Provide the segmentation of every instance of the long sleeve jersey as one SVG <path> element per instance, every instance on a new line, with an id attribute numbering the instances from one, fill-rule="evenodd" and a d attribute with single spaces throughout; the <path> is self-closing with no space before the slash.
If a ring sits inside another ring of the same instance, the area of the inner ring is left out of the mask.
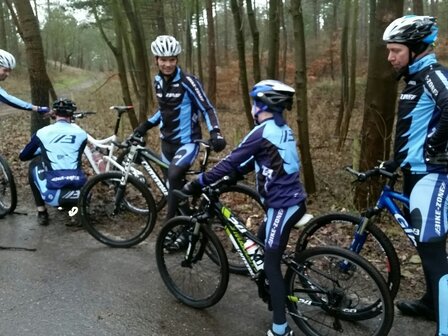
<path id="1" fill-rule="evenodd" d="M 24 101 L 11 95 L 7 93 L 4 89 L 0 88 L 0 101 L 10 106 L 18 109 L 27 110 L 32 110 L 32 104 Z"/>
<path id="2" fill-rule="evenodd" d="M 447 147 L 448 135 L 448 70 L 438 63 L 434 54 L 429 54 L 418 60 L 409 67 L 409 75 L 405 76 L 406 86 L 401 93 L 399 99 L 394 148 L 394 159 L 403 169 L 418 173 L 433 172 L 446 172 L 447 168 L 443 166 L 426 164 L 424 156 L 427 141 L 430 136 L 431 141 L 441 149 Z"/>
<path id="3" fill-rule="evenodd" d="M 300 168 L 300 163 L 297 151 L 295 138 L 292 131 L 287 125 L 277 126 L 273 119 L 267 119 L 253 129 L 243 140 L 238 147 L 233 150 L 228 156 L 209 171 L 200 175 L 199 180 L 203 185 L 207 185 L 217 181 L 221 178 L 233 171 L 244 172 L 248 170 L 248 165 L 252 164 L 255 169 L 256 175 L 257 189 L 266 208 L 282 208 L 296 205 L 306 199 L 306 194 L 299 178 Z"/>
<path id="4" fill-rule="evenodd" d="M 178 66 L 175 73 L 168 81 L 160 74 L 155 76 L 154 85 L 159 108 L 154 115 L 149 118 L 147 122 L 153 125 L 159 125 L 162 139 L 168 143 L 177 144 L 185 144 L 190 143 L 194 140 L 202 138 L 199 116 L 202 115 L 209 131 L 216 129 L 219 130 L 219 125 L 216 111 L 206 95 L 199 80 L 195 77 L 191 75 L 183 73 Z"/>
<path id="5" fill-rule="evenodd" d="M 61 120 L 53 124 L 42 128 L 33 135 L 30 141 L 20 153 L 19 156 L 20 160 L 27 161 L 40 154 L 44 163 L 46 170 L 47 188 L 52 189 L 58 189 L 69 186 L 77 188 L 83 185 L 86 179 L 81 166 L 82 162 L 81 157 L 87 142 L 87 133 L 77 125 Z"/>

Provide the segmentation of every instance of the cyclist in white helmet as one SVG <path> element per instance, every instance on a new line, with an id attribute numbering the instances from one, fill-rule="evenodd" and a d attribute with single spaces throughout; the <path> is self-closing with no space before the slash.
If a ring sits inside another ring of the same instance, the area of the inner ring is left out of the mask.
<path id="1" fill-rule="evenodd" d="M 447 216 L 448 194 L 448 69 L 439 64 L 433 49 L 433 44 L 437 38 L 438 26 L 435 17 L 409 15 L 397 19 L 390 24 L 384 32 L 383 39 L 387 44 L 388 60 L 406 84 L 399 98 L 394 147 L 394 157 L 383 165 L 389 172 L 401 167 L 403 175 L 403 193 L 409 197 L 410 203 L 407 218 L 416 236 L 418 252 L 421 258 L 426 282 L 426 292 L 419 300 L 405 300 L 397 302 L 397 308 L 405 315 L 422 317 L 431 320 L 438 321 L 438 336 L 448 334 L 448 317 L 448 289 L 447 284 L 448 265 L 446 247 L 448 224 Z"/>
<path id="2" fill-rule="evenodd" d="M 0 88 L 0 101 L 10 106 L 18 109 L 35 111 L 43 114 L 49 112 L 49 108 L 47 107 L 37 106 L 27 102 L 8 94 L 4 89 Z M 4 81 L 10 74 L 12 70 L 16 67 L 16 62 L 14 56 L 10 53 L 0 48 L 0 81 Z"/>
<path id="3" fill-rule="evenodd" d="M 216 152 L 223 150 L 227 144 L 221 134 L 216 110 L 206 95 L 200 82 L 195 76 L 184 73 L 178 65 L 178 56 L 182 50 L 180 44 L 172 35 L 160 35 L 151 44 L 151 50 L 155 57 L 155 62 L 160 72 L 155 76 L 154 85 L 159 106 L 155 114 L 138 126 L 134 131 L 133 137 L 138 140 L 151 128 L 160 125 L 162 159 L 170 165 L 167 173 L 167 178 L 169 182 L 169 193 L 166 219 L 173 217 L 177 209 L 177 202 L 171 191 L 182 188 L 186 172 L 194 161 L 198 154 L 198 144 L 193 141 L 202 138 L 202 134 L 199 119 L 201 114 L 210 134 L 211 145 Z"/>

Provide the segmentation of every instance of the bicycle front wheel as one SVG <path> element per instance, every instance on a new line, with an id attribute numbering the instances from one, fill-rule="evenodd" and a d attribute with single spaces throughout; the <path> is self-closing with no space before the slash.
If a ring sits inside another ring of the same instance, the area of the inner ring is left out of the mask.
<path id="1" fill-rule="evenodd" d="M 223 187 L 220 191 L 219 200 L 225 206 L 231 210 L 233 214 L 237 216 L 246 227 L 246 229 L 256 235 L 259 227 L 263 221 L 265 213 L 261 200 L 257 192 L 252 188 L 244 184 L 237 183 L 239 184 Z M 233 245 L 224 229 L 224 223 L 221 223 L 217 217 L 212 224 L 212 228 L 214 232 L 219 238 L 226 252 L 230 272 L 237 274 L 248 274 L 248 270 L 239 254 Z"/>
<path id="2" fill-rule="evenodd" d="M 349 214 L 339 213 L 333 213 L 314 218 L 304 229 L 301 234 L 296 245 L 296 254 L 309 247 L 322 246 L 339 246 L 345 248 L 349 248 L 354 238 L 356 228 L 361 222 L 361 218 Z M 374 223 L 370 223 L 366 229 L 367 236 L 359 255 L 364 257 L 378 269 L 385 279 L 393 300 L 398 292 L 400 281 L 400 263 L 397 255 L 392 243 L 386 235 Z"/>
<path id="3" fill-rule="evenodd" d="M 17 205 L 17 194 L 16 187 L 13 175 L 11 170 L 7 161 L 4 157 L 0 156 L 0 217 L 4 217 L 5 215 L 13 213 Z"/>
<path id="4" fill-rule="evenodd" d="M 119 172 L 108 172 L 92 177 L 81 190 L 79 201 L 80 215 L 81 222 L 88 232 L 96 239 L 102 243 L 112 247 L 117 247 L 126 248 L 136 245 L 146 239 L 154 228 L 157 213 L 155 209 L 154 201 L 147 187 L 132 176 L 128 176 L 127 184 L 124 187 L 120 186 L 120 181 L 123 175 Z"/>
<path id="5" fill-rule="evenodd" d="M 363 258 L 353 252 L 336 247 L 319 247 L 308 249 L 295 256 L 296 266 L 289 266 L 286 272 L 285 281 L 288 296 L 287 305 L 292 318 L 300 329 L 307 335 L 314 336 L 327 335 L 325 336 L 337 335 L 358 336 L 363 335 L 376 336 L 387 335 L 392 326 L 394 310 L 392 300 L 387 286 L 378 270 Z"/>
<path id="6" fill-rule="evenodd" d="M 217 303 L 223 296 L 227 288 L 229 277 L 227 258 L 219 239 L 213 233 L 208 226 L 201 224 L 198 232 L 193 234 L 195 225 L 189 217 L 179 216 L 168 221 L 159 233 L 156 244 L 156 261 L 162 279 L 169 291 L 181 302 L 193 308 L 207 308 Z M 211 260 L 207 251 L 211 251 L 216 260 Z"/>

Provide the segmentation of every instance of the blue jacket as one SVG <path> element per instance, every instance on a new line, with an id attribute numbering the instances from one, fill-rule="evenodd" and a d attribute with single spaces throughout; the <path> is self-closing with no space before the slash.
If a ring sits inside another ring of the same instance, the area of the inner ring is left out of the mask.
<path id="1" fill-rule="evenodd" d="M 434 54 L 429 54 L 418 60 L 409 67 L 409 75 L 405 76 L 406 86 L 401 93 L 399 99 L 394 148 L 394 160 L 400 164 L 401 168 L 415 173 L 438 172 L 446 172 L 447 168 L 442 165 L 436 165 L 426 164 L 424 155 L 427 141 L 430 136 L 432 141 L 441 152 L 446 148 L 448 139 L 448 70 L 439 64 Z"/>
<path id="2" fill-rule="evenodd" d="M 160 125 L 161 138 L 168 143 L 184 145 L 202 137 L 199 119 L 201 113 L 206 123 L 208 130 L 219 129 L 219 125 L 217 115 L 215 109 L 207 97 L 198 79 L 191 75 L 183 73 L 178 66 L 175 74 L 168 80 L 159 74 L 155 76 L 154 85 L 159 108 L 154 115 L 149 118 L 147 122 L 152 125 Z"/>
<path id="3" fill-rule="evenodd" d="M 253 129 L 229 155 L 209 171 L 199 176 L 199 180 L 203 186 L 217 181 L 233 171 L 245 173 L 252 168 L 255 168 L 256 175 L 257 189 L 266 208 L 283 208 L 296 205 L 306 199 L 306 194 L 299 178 L 300 172 L 300 164 L 293 132 L 287 125 L 277 126 L 273 119 L 267 119 Z"/>

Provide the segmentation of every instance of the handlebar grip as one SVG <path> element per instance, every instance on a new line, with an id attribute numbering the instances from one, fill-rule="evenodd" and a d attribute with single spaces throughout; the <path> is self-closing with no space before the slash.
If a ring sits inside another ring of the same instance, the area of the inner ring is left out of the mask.
<path id="1" fill-rule="evenodd" d="M 182 200 L 188 199 L 189 197 L 189 195 L 185 194 L 185 193 L 178 189 L 173 189 L 175 190 L 172 190 L 174 196 L 179 199 Z"/>

